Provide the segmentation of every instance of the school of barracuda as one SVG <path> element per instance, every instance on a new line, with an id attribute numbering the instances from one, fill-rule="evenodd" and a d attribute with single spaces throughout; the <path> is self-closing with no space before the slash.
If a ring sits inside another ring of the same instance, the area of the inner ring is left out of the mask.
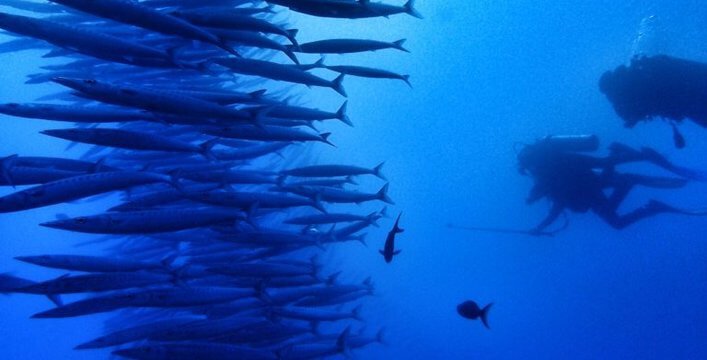
<path id="1" fill-rule="evenodd" d="M 12 37 L 0 46 L 0 53 L 45 49 L 45 57 L 62 59 L 28 76 L 27 84 L 49 84 L 56 91 L 31 103 L 2 103 L 0 111 L 5 117 L 59 121 L 75 126 L 43 131 L 45 135 L 92 146 L 80 159 L 5 154 L 0 166 L 0 185 L 19 188 L 0 198 L 0 212 L 9 213 L 84 199 L 104 201 L 109 193 L 120 191 L 122 201 L 101 213 L 75 217 L 59 216 L 40 225 L 57 229 L 98 235 L 92 246 L 106 245 L 100 256 L 27 254 L 16 260 L 61 271 L 61 276 L 44 282 L 0 273 L 0 292 L 46 295 L 56 306 L 31 317 L 36 318 L 66 318 L 113 312 L 102 336 L 71 345 L 83 351 L 103 348 L 120 357 L 138 359 L 313 359 L 339 355 L 381 341 L 381 332 L 365 327 L 359 311 L 374 289 L 370 278 L 347 284 L 338 279 L 339 272 L 322 262 L 321 253 L 341 242 L 364 241 L 366 229 L 386 215 L 385 203 L 392 204 L 380 167 L 308 163 L 307 149 L 331 145 L 329 133 L 316 130 L 332 120 L 352 125 L 346 114 L 344 79 L 351 76 L 402 80 L 409 84 L 408 77 L 388 70 L 350 65 L 327 66 L 322 59 L 301 64 L 298 57 L 386 50 L 405 50 L 402 40 L 390 42 L 364 39 L 330 39 L 298 44 L 295 31 L 279 20 L 290 11 L 311 16 L 352 19 L 408 14 L 420 18 L 411 1 L 402 6 L 351 0 L 98 0 L 52 0 L 48 2 L 2 0 L 9 12 L 0 12 L 0 28 Z M 295 100 L 307 96 L 306 87 L 327 87 L 341 95 L 341 108 L 326 111 L 303 105 Z M 380 191 L 358 191 L 354 188 L 361 176 L 378 180 Z M 362 214 L 353 204 L 372 202 L 377 211 Z"/>

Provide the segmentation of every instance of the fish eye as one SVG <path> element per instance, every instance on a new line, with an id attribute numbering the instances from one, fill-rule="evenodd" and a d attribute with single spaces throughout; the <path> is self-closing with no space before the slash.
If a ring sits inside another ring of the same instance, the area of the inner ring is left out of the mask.
<path id="1" fill-rule="evenodd" d="M 78 217 L 74 219 L 77 224 L 84 224 L 88 221 L 87 217 Z"/>
<path id="2" fill-rule="evenodd" d="M 96 84 L 97 82 L 96 80 L 92 79 L 86 79 L 82 81 L 86 84 Z"/>

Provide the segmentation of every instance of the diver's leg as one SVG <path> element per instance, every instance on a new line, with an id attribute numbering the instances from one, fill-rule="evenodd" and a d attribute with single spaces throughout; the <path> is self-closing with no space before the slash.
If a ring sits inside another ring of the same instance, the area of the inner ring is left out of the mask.
<path id="1" fill-rule="evenodd" d="M 615 172 L 613 167 L 608 167 L 601 172 L 600 179 L 602 188 L 614 188 L 608 199 L 603 193 L 595 195 L 595 207 L 602 209 L 602 212 L 616 212 L 617 209 L 636 184 L 630 176 L 626 176 L 626 174 L 619 174 Z"/>
<path id="2" fill-rule="evenodd" d="M 638 185 L 646 187 L 655 188 L 672 189 L 684 187 L 688 182 L 688 180 L 680 178 L 676 178 L 656 176 L 652 176 L 629 173 L 630 174 L 624 174 L 616 175 L 617 178 L 621 178 L 621 181 L 630 183 L 634 185 Z"/>
<path id="3" fill-rule="evenodd" d="M 607 207 L 598 207 L 593 209 L 597 214 L 611 226 L 620 230 L 641 220 L 663 213 L 684 213 L 684 212 L 669 205 L 655 200 L 651 200 L 647 204 L 624 215 L 618 215 L 614 208 L 613 210 Z"/>
<path id="4" fill-rule="evenodd" d="M 655 188 L 663 188 L 670 189 L 683 187 L 687 182 L 687 180 L 675 178 L 657 177 L 634 174 L 619 174 L 609 169 L 602 174 L 602 181 L 603 187 L 613 187 L 613 191 L 605 202 L 599 201 L 608 211 L 615 212 L 634 186 L 638 185 Z"/>

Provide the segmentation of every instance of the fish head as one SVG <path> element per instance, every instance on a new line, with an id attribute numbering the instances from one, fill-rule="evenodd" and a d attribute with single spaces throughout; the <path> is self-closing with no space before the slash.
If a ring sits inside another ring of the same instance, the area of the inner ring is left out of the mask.
<path id="1" fill-rule="evenodd" d="M 84 91 L 96 85 L 98 81 L 91 79 L 81 79 L 62 77 L 53 77 L 51 81 L 67 87 L 79 91 Z"/>
<path id="2" fill-rule="evenodd" d="M 58 229 L 76 231 L 84 231 L 93 228 L 100 228 L 101 224 L 106 222 L 105 217 L 97 216 L 92 217 L 84 216 L 72 218 L 64 219 L 60 219 L 39 224 L 41 226 Z"/>
<path id="3" fill-rule="evenodd" d="M 72 128 L 67 129 L 57 129 L 43 130 L 39 132 L 42 134 L 70 141 L 85 142 L 91 139 L 91 133 L 84 130 L 87 129 Z"/>
<path id="4" fill-rule="evenodd" d="M 55 256 L 51 255 L 41 255 L 37 256 L 19 256 L 15 257 L 15 259 L 23 262 L 37 265 L 41 266 L 50 265 L 54 263 L 53 259 L 54 261 Z"/>

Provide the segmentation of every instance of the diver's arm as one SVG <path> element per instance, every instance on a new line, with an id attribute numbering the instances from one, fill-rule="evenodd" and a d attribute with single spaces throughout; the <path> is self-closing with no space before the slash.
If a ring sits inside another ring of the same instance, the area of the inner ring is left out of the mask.
<path id="1" fill-rule="evenodd" d="M 554 223 L 564 210 L 564 206 L 563 206 L 557 202 L 554 202 L 552 207 L 549 213 L 543 221 L 534 228 L 530 230 L 530 234 L 540 235 L 544 230 L 546 228 L 553 223 Z"/>

